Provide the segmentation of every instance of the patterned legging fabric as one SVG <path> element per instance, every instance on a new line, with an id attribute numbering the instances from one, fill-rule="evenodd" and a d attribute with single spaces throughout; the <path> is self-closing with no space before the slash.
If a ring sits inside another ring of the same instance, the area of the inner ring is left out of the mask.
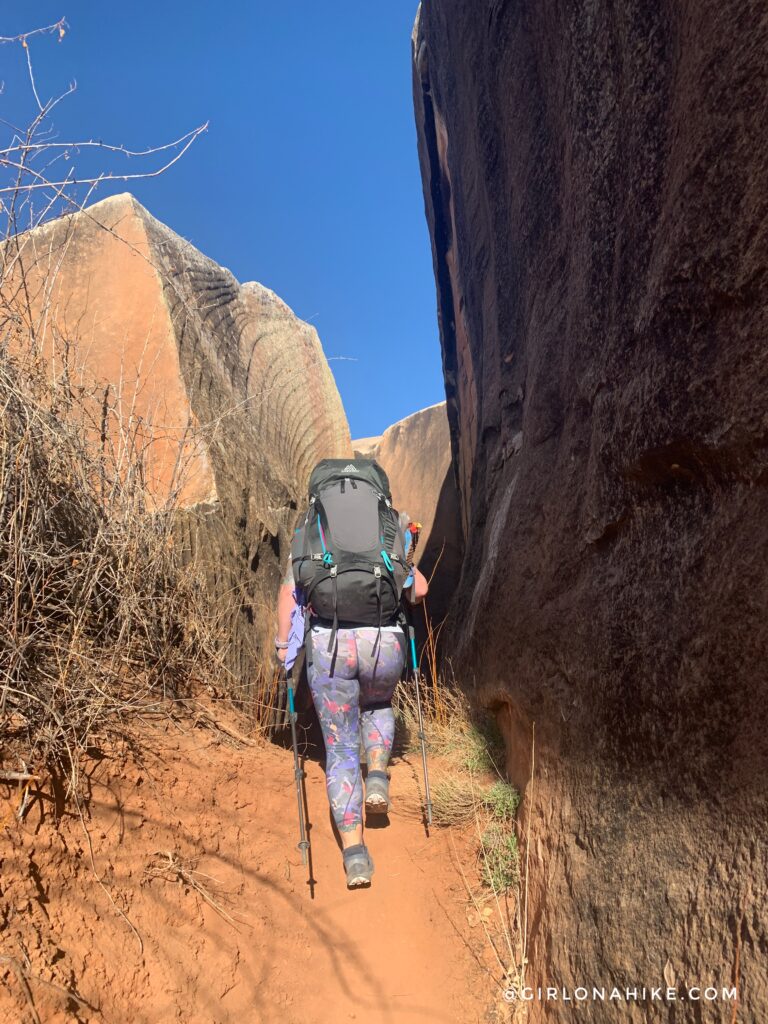
<path id="1" fill-rule="evenodd" d="M 391 699 L 405 661 L 405 638 L 402 630 L 382 631 L 379 645 L 373 650 L 378 631 L 375 626 L 338 630 L 336 653 L 327 651 L 329 633 L 325 630 L 311 630 L 312 662 L 308 672 L 308 681 L 325 741 L 327 793 L 336 826 L 341 831 L 349 831 L 362 824 L 363 790 L 360 769 L 360 737 L 361 733 L 369 770 L 385 770 L 391 753 L 395 727 Z"/>

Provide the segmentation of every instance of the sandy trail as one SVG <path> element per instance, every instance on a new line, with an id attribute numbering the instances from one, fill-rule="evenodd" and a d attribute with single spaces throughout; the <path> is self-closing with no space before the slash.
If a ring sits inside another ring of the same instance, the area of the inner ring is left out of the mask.
<path id="1" fill-rule="evenodd" d="M 419 1022 L 481 1023 L 492 994 L 490 978 L 481 970 L 477 935 L 468 925 L 464 890 L 448 834 L 436 831 L 427 839 L 418 814 L 417 758 L 393 762 L 393 806 L 387 827 L 369 829 L 366 836 L 377 868 L 369 890 L 348 891 L 329 814 L 322 765 L 308 760 L 306 783 L 311 829 L 314 900 L 299 855 L 292 753 L 274 746 L 234 749 L 206 731 L 182 732 L 172 726 L 157 734 L 139 757 L 102 761 L 94 768 L 88 828 L 96 868 L 110 895 L 140 935 L 144 948 L 93 876 L 87 836 L 79 817 L 65 817 L 57 831 L 36 805 L 22 826 L 6 822 L 3 829 L 0 952 L 25 962 L 36 1007 L 44 1024 L 72 1021 L 144 1024 L 227 1024 L 362 1021 L 384 1024 Z M 0 991 L 0 1021 L 35 1020 L 11 971 Z M 52 984 L 75 991 L 81 1002 L 66 999 Z"/>

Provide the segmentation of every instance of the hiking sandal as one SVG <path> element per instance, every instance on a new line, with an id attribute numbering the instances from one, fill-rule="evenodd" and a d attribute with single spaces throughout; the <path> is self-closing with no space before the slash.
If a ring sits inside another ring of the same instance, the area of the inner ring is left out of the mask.
<path id="1" fill-rule="evenodd" d="M 365 807 L 367 812 L 371 814 L 387 814 L 389 807 L 389 780 L 386 772 L 378 770 L 368 770 L 365 786 Z"/>
<path id="2" fill-rule="evenodd" d="M 362 843 L 343 849 L 343 860 L 347 878 L 347 888 L 370 887 L 374 866 L 373 861 L 367 847 Z"/>

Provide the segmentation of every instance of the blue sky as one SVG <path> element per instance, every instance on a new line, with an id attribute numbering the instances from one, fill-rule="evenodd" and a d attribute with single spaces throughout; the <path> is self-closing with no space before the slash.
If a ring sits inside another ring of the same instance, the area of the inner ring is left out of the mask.
<path id="1" fill-rule="evenodd" d="M 58 107 L 53 120 L 61 138 L 96 138 L 138 149 L 167 142 L 208 120 L 211 128 L 164 177 L 132 184 L 130 189 L 151 212 L 243 280 L 256 280 L 275 290 L 300 316 L 316 325 L 340 389 L 354 437 L 377 434 L 399 418 L 444 398 L 430 250 L 419 173 L 411 93 L 410 36 L 418 0 L 391 0 L 378 4 L 300 0 L 291 4 L 161 0 L 122 5 L 47 1 L 6 6 L 0 18 L 0 36 L 14 35 L 66 17 L 70 28 L 60 45 L 51 36 L 30 39 L 39 93 L 44 101 L 76 78 L 78 90 Z M 16 121 L 34 112 L 22 48 L 0 46 L 0 117 Z"/>

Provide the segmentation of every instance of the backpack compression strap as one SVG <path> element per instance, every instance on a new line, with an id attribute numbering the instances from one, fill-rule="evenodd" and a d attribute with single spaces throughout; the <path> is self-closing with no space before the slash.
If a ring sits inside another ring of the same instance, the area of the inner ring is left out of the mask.
<path id="1" fill-rule="evenodd" d="M 377 647 L 380 650 L 380 645 L 382 629 L 382 613 L 381 584 L 382 574 L 379 566 L 374 566 L 374 573 L 376 580 L 376 596 L 378 608 L 378 628 L 377 637 L 372 649 L 372 654 L 377 651 L 377 659 L 378 657 Z"/>
<path id="2" fill-rule="evenodd" d="M 338 613 L 337 566 L 333 564 L 330 568 L 330 576 L 332 581 L 333 595 L 333 604 L 334 614 L 332 627 L 327 650 L 329 654 L 334 648 L 338 630 Z"/>

